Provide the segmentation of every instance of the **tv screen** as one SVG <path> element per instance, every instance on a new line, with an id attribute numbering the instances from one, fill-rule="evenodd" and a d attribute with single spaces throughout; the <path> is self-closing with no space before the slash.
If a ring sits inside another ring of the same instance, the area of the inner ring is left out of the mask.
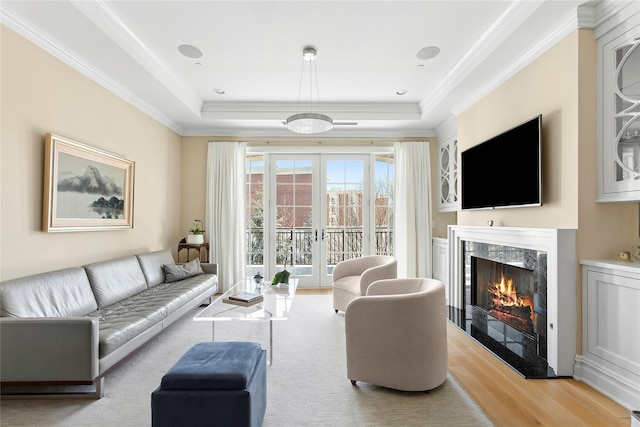
<path id="1" fill-rule="evenodd" d="M 540 206 L 542 202 L 541 127 L 542 116 L 538 116 L 473 147 L 461 152 L 461 206 L 462 210 L 534 206 Z"/>

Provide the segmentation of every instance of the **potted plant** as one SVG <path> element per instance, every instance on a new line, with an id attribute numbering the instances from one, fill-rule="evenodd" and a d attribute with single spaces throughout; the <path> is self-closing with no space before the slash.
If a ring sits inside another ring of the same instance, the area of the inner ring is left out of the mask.
<path id="1" fill-rule="evenodd" d="M 205 230 L 202 227 L 202 221 L 197 219 L 194 222 L 193 228 L 189 231 L 189 235 L 187 235 L 187 244 L 193 244 L 197 245 L 200 244 L 204 244 L 204 234 Z"/>
<path id="2" fill-rule="evenodd" d="M 272 281 L 272 285 L 287 284 L 289 283 L 289 278 L 291 273 L 286 270 L 287 262 L 291 252 L 291 241 L 289 241 L 289 245 L 286 249 L 286 254 L 284 260 L 283 271 L 277 272 L 274 276 Z M 278 249 L 276 249 L 276 253 L 279 253 Z"/>

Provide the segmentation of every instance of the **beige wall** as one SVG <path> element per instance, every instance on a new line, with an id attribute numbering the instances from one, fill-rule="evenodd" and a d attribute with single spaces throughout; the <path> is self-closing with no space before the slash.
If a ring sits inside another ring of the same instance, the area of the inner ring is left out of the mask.
<path id="1" fill-rule="evenodd" d="M 597 48 L 593 30 L 578 30 L 563 40 L 457 118 L 460 152 L 540 113 L 543 117 L 543 207 L 472 211 L 459 211 L 458 223 L 462 225 L 484 225 L 491 219 L 499 226 L 545 227 L 577 229 L 577 259 L 613 258 L 618 250 L 628 250 L 640 240 L 638 236 L 638 204 L 596 204 L 597 191 Z M 577 280 L 578 336 L 577 351 L 581 353 L 581 267 L 576 263 Z M 517 180 L 517 161 L 512 174 Z"/>
<path id="2" fill-rule="evenodd" d="M 179 136 L 104 89 L 6 27 L 1 26 L 1 97 L 0 186 L 2 201 L 0 209 L 0 275 L 2 280 L 152 250 L 175 248 L 180 237 L 181 152 Z M 90 232 L 48 233 L 41 232 L 44 154 L 44 136 L 48 131 L 128 158 L 136 162 L 134 202 L 134 228 L 130 230 Z"/>
<path id="3" fill-rule="evenodd" d="M 578 228 L 577 203 L 578 160 L 578 98 L 576 36 L 570 36 L 492 92 L 457 118 L 459 148 L 461 152 L 497 134 L 542 113 L 543 167 L 543 206 L 538 208 L 521 208 L 469 211 L 461 211 L 458 216 L 459 225 L 485 225 L 489 219 L 499 226 Z M 517 179 L 518 173 L 517 159 L 513 159 L 513 163 L 509 165 L 486 165 L 494 170 L 502 169 L 506 179 Z"/>
<path id="4" fill-rule="evenodd" d="M 538 114 L 543 115 L 543 207 L 470 211 L 459 211 L 458 223 L 464 225 L 484 225 L 491 219 L 498 226 L 547 227 L 578 229 L 578 258 L 612 258 L 617 250 L 630 247 L 638 241 L 638 204 L 599 204 L 595 202 L 597 194 L 597 138 L 596 43 L 592 30 L 578 30 L 567 37 L 528 66 L 463 113 L 457 117 L 459 146 L 462 151 Z M 514 160 L 512 175 L 517 180 L 517 159 Z"/>
<path id="5" fill-rule="evenodd" d="M 211 137 L 182 137 L 182 154 L 181 197 L 181 226 L 180 230 L 185 236 L 191 228 L 195 219 L 199 219 L 205 221 L 206 207 L 206 187 L 207 165 L 208 142 L 214 139 Z M 210 241 L 210 237 L 209 230 L 205 228 L 205 241 Z"/>

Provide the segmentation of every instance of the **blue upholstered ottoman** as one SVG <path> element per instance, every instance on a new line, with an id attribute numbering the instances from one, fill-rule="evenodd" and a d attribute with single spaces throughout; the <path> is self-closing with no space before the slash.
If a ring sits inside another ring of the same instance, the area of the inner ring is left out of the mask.
<path id="1" fill-rule="evenodd" d="M 249 342 L 207 342 L 197 344 L 189 350 L 185 354 L 163 377 L 160 385 L 151 395 L 152 423 L 153 427 L 172 426 L 261 426 L 266 409 L 266 351 L 261 349 L 260 344 Z"/>

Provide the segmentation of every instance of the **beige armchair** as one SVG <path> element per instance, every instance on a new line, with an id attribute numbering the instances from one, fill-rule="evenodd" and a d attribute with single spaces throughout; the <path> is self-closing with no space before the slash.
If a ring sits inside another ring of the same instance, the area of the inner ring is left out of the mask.
<path id="1" fill-rule="evenodd" d="M 347 376 L 352 382 L 361 381 L 381 386 L 404 391 L 421 391 L 433 389 L 444 382 L 448 373 L 445 289 L 443 282 L 433 279 L 411 278 L 407 279 L 385 280 L 375 282 L 369 286 L 366 296 L 356 298 L 349 304 L 345 313 Z"/>
<path id="2" fill-rule="evenodd" d="M 373 281 L 384 279 L 392 279 L 397 277 L 397 261 L 393 256 L 373 255 L 343 261 L 338 263 L 334 268 L 332 273 L 333 301 L 333 306 L 336 312 L 340 311 L 345 311 L 348 304 L 355 298 L 359 296 L 365 295 L 368 287 Z"/>

